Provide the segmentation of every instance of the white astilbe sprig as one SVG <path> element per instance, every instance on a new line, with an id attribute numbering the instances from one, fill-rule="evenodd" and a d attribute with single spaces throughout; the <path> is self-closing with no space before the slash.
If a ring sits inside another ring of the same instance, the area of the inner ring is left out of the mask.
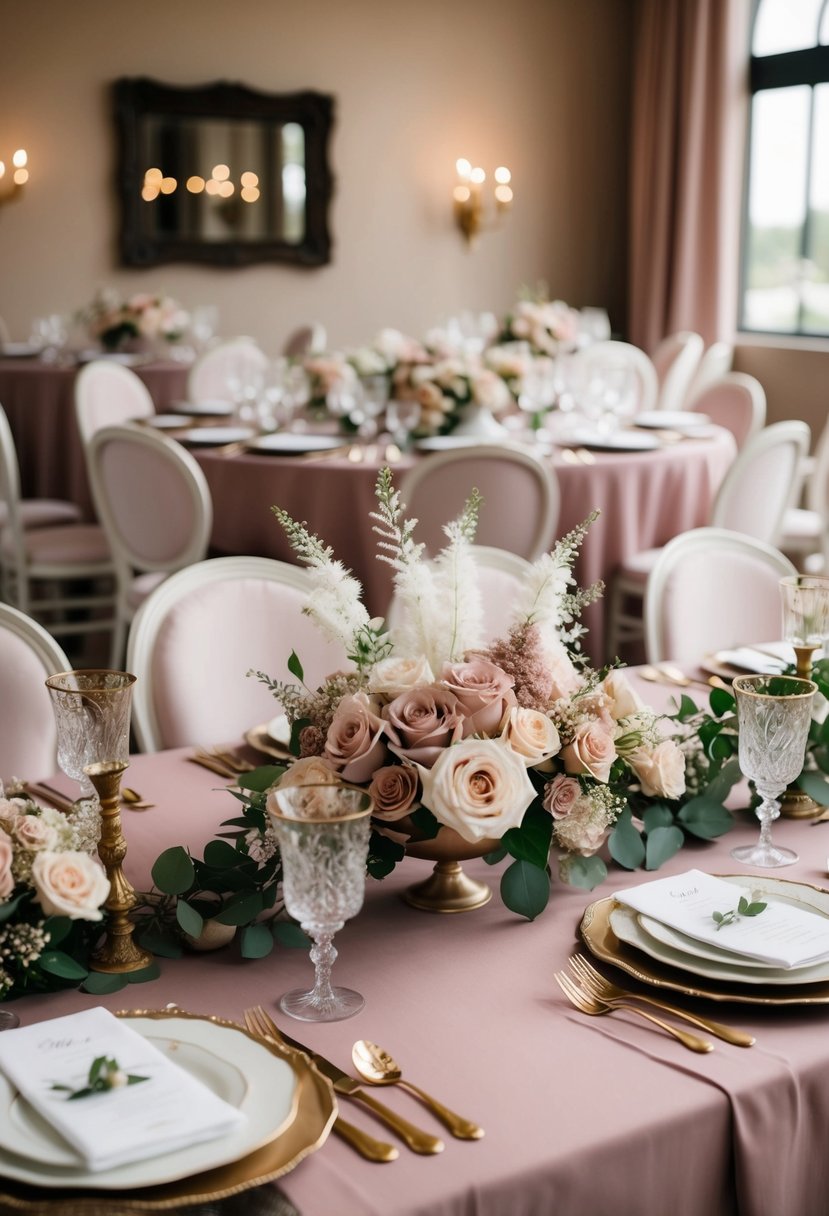
<path id="1" fill-rule="evenodd" d="M 461 658 L 466 651 L 481 645 L 483 634 L 483 606 L 475 561 L 471 549 L 476 532 L 479 511 L 482 499 L 477 489 L 473 489 L 460 517 L 443 528 L 449 542 L 434 561 L 434 582 L 439 609 L 435 616 L 430 658 L 433 671 L 439 671 L 443 661 L 454 661 Z"/>
<path id="2" fill-rule="evenodd" d="M 552 551 L 536 560 L 526 578 L 513 617 L 515 624 L 537 627 L 543 640 L 551 644 L 555 641 L 573 641 L 585 631 L 577 619 L 582 608 L 598 599 L 603 589 L 603 584 L 599 581 L 586 590 L 570 591 L 575 584 L 572 567 L 590 525 L 598 518 L 599 512 L 594 510 L 582 523 L 556 542 Z"/>
<path id="3" fill-rule="evenodd" d="M 396 652 L 404 658 L 427 653 L 428 640 L 434 632 L 433 618 L 436 612 L 436 596 L 432 568 L 423 558 L 424 545 L 414 542 L 413 532 L 418 520 L 404 517 L 399 492 L 394 489 L 390 468 L 384 467 L 379 471 L 375 491 L 378 507 L 371 515 L 374 532 L 379 535 L 377 559 L 392 566 L 394 572 L 394 585 L 400 610 L 393 633 Z"/>

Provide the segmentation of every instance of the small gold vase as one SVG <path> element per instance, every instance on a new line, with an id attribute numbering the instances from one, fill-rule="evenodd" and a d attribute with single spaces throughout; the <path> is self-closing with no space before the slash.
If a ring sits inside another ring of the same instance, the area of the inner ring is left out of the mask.
<path id="1" fill-rule="evenodd" d="M 436 865 L 429 878 L 407 889 L 403 894 L 404 901 L 417 909 L 444 914 L 466 912 L 482 907 L 492 899 L 492 890 L 487 884 L 471 879 L 462 870 L 461 861 L 480 857 L 498 848 L 499 840 L 487 838 L 471 843 L 449 828 L 442 826 L 436 837 L 428 840 L 419 840 L 415 837 L 405 842 L 406 854 L 417 859 L 435 861 Z M 402 820 L 393 827 L 416 832 L 414 825 L 409 820 Z"/>

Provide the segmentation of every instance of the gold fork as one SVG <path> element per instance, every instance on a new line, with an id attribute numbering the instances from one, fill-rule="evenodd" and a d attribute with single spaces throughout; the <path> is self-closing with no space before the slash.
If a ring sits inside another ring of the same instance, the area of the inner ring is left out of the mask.
<path id="1" fill-rule="evenodd" d="M 674 1037 L 688 1049 L 698 1053 L 706 1053 L 713 1050 L 713 1045 L 708 1041 L 677 1028 L 632 1004 L 619 1002 L 612 1005 L 589 994 L 564 972 L 555 972 L 554 977 L 567 998 L 580 1011 L 591 1016 L 599 1016 L 611 1013 L 616 1009 L 626 1009 L 655 1024 Z"/>
<path id="2" fill-rule="evenodd" d="M 598 972 L 583 955 L 577 954 L 568 959 L 570 966 L 583 988 L 594 996 L 608 1004 L 626 1003 L 631 1000 L 643 1002 L 683 1019 L 727 1042 L 742 1047 L 751 1047 L 755 1042 L 755 1037 L 747 1033 L 733 1029 L 710 1019 L 703 1018 L 650 996 L 632 992 L 611 982 Z"/>
<path id="3" fill-rule="evenodd" d="M 361 1155 L 368 1160 L 378 1162 L 389 1162 L 398 1158 L 399 1150 L 393 1145 L 379 1140 L 350 1123 L 338 1115 L 331 1129 L 348 1143 Z M 285 1042 L 272 1020 L 268 1018 L 267 1022 L 258 1016 L 259 1008 L 246 1010 L 244 1016 L 245 1027 L 253 1034 L 264 1041 L 276 1044 L 287 1050 L 291 1050 Z"/>
<path id="4" fill-rule="evenodd" d="M 236 773 L 252 772 L 255 766 L 242 758 L 235 750 L 229 748 L 225 749 L 218 746 L 199 747 L 196 753 L 217 760 Z"/>

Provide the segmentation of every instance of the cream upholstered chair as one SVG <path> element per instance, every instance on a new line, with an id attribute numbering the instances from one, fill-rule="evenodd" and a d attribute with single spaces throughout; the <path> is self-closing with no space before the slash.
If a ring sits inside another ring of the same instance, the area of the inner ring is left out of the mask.
<path id="1" fill-rule="evenodd" d="M 69 660 L 59 645 L 41 625 L 10 605 L 0 603 L 0 778 L 7 782 L 13 777 L 34 779 L 50 775 L 57 767 L 57 737 L 55 719 L 50 697 L 45 685 L 46 677 L 72 668 Z"/>
<path id="2" fill-rule="evenodd" d="M 156 412 L 153 400 L 143 381 L 128 367 L 99 359 L 84 366 L 76 378 L 74 392 L 76 417 L 82 442 L 85 448 L 95 431 L 105 426 L 120 425 L 132 419 L 150 416 Z"/>
<path id="3" fill-rule="evenodd" d="M 626 369 L 634 379 L 636 396 L 634 412 L 649 411 L 657 406 L 659 383 L 657 373 L 652 361 L 644 351 L 632 344 L 616 340 L 609 340 L 593 343 L 575 352 L 569 359 L 568 375 L 578 400 L 580 390 L 587 387 L 592 378 L 600 379 L 605 369 L 609 374 Z"/>
<path id="4" fill-rule="evenodd" d="M 644 608 L 646 656 L 650 663 L 672 660 L 679 663 L 697 663 L 702 656 L 727 647 L 778 640 L 781 629 L 779 579 L 796 572 L 791 562 L 780 551 L 754 538 L 722 528 L 709 527 L 692 530 L 675 538 L 661 550 L 648 579 Z"/>
<path id="5" fill-rule="evenodd" d="M 71 522 L 24 528 L 23 504 L 20 497 L 20 478 L 16 454 L 5 414 L 0 409 L 0 505 L 5 511 L 5 524 L 0 531 L 0 575 L 2 579 L 2 598 L 22 611 L 44 621 L 54 636 L 60 636 L 107 631 L 113 627 L 112 610 L 114 599 L 112 588 L 114 569 L 105 534 L 98 524 Z"/>
<path id="6" fill-rule="evenodd" d="M 24 530 L 34 528 L 78 522 L 82 519 L 81 509 L 75 504 L 68 501 L 48 499 L 19 499 L 18 506 L 20 524 Z M 0 405 L 0 447 L 7 454 L 6 458 L 16 471 L 14 477 L 19 488 L 19 469 L 16 449 L 10 425 L 5 411 Z M 4 501 L 0 501 L 0 530 L 9 523 L 8 509 Z"/>
<path id="7" fill-rule="evenodd" d="M 430 455 L 418 461 L 404 476 L 400 484 L 400 496 L 408 515 L 419 520 L 414 535 L 416 540 L 425 544 L 427 553 L 434 556 L 447 542 L 442 526 L 459 515 L 473 487 L 478 489 L 483 497 L 476 539 L 483 544 L 506 550 L 532 561 L 548 550 L 555 539 L 560 503 L 559 486 L 552 467 L 525 450 L 508 445 L 485 444 L 462 447 Z"/>
<path id="8" fill-rule="evenodd" d="M 784 516 L 800 486 L 800 467 L 808 451 L 810 432 L 806 423 L 794 420 L 776 423 L 760 432 L 746 444 L 730 468 L 716 496 L 711 515 L 711 526 L 729 529 L 774 545 L 778 543 Z M 655 548 L 636 553 L 616 571 L 612 580 L 608 607 L 607 658 L 614 657 L 622 643 L 643 637 L 642 606 L 649 575 L 662 549 Z"/>
<path id="9" fill-rule="evenodd" d="M 817 443 L 814 455 L 808 462 L 805 486 L 805 507 L 792 507 L 785 513 L 779 545 L 781 549 L 809 573 L 829 573 L 829 421 L 826 421 Z"/>
<path id="10" fill-rule="evenodd" d="M 248 729 L 279 714 L 279 704 L 263 684 L 246 674 L 249 669 L 264 670 L 274 678 L 294 682 L 286 667 L 291 652 L 295 650 L 303 666 L 305 683 L 313 689 L 330 673 L 350 666 L 342 648 L 327 640 L 302 610 L 310 594 L 310 578 L 305 569 L 270 559 L 250 557 L 231 557 L 202 561 L 172 575 L 155 590 L 138 611 L 129 632 L 127 668 L 137 676 L 133 700 L 133 724 L 140 748 L 145 751 L 185 745 L 225 742 L 239 738 Z"/>
<path id="11" fill-rule="evenodd" d="M 310 354 L 321 354 L 326 350 L 327 342 L 327 333 L 325 328 L 321 323 L 315 322 L 297 328 L 290 333 L 283 344 L 282 351 L 283 356 L 290 358 L 297 358 Z"/>
<path id="12" fill-rule="evenodd" d="M 189 372 L 187 389 L 188 399 L 193 403 L 208 401 L 223 401 L 233 406 L 236 391 L 243 392 L 245 385 L 263 379 L 268 367 L 268 358 L 251 338 L 241 337 L 220 343 L 210 348 L 200 355 Z"/>
<path id="13" fill-rule="evenodd" d="M 117 600 L 110 665 L 117 670 L 123 662 L 128 624 L 148 594 L 169 574 L 205 558 L 212 524 L 212 504 L 209 488 L 200 466 L 183 446 L 150 429 L 134 427 L 106 427 L 93 434 L 87 452 L 87 464 L 97 514 L 109 542 L 116 575 Z"/>
<path id="14" fill-rule="evenodd" d="M 708 415 L 712 422 L 729 430 L 734 436 L 739 449 L 764 427 L 766 416 L 766 395 L 759 381 L 748 374 L 731 372 L 707 383 L 687 404 L 687 410 Z"/>
<path id="15" fill-rule="evenodd" d="M 652 359 L 659 381 L 657 408 L 669 410 L 682 410 L 692 380 L 698 368 L 704 349 L 704 341 L 700 335 L 691 331 L 682 331 L 670 335 L 663 339 L 652 354 Z"/>
<path id="16" fill-rule="evenodd" d="M 695 373 L 688 388 L 686 399 L 683 409 L 689 408 L 687 403 L 693 401 L 696 396 L 711 383 L 728 374 L 732 369 L 734 350 L 733 345 L 727 342 L 721 341 L 714 343 L 705 350 L 700 359 Z"/>

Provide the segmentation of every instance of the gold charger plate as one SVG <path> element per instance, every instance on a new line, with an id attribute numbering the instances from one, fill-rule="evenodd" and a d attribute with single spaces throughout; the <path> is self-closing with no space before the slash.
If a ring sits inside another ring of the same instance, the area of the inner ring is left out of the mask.
<path id="1" fill-rule="evenodd" d="M 293 759 L 287 746 L 279 744 L 268 732 L 266 723 L 252 728 L 245 732 L 244 738 L 249 745 L 262 754 L 284 761 Z"/>
<path id="2" fill-rule="evenodd" d="M 325 1142 L 338 1112 L 332 1084 L 322 1076 L 304 1053 L 264 1041 L 263 1046 L 273 1054 L 289 1061 L 299 1077 L 296 1115 L 282 1134 L 240 1160 L 183 1179 L 157 1186 L 119 1191 L 76 1189 L 60 1193 L 3 1179 L 1 1184 L 0 1204 L 5 1210 L 25 1212 L 37 1216 L 58 1216 L 63 1211 L 101 1216 L 112 1211 L 161 1211 L 202 1203 L 214 1202 L 275 1180 L 287 1173 Z M 250 1038 L 257 1038 L 238 1024 L 218 1017 L 188 1013 L 177 1008 L 155 1011 L 139 1010 L 121 1011 L 118 1016 L 154 1019 L 191 1018 L 206 1021 L 235 1030 Z"/>
<path id="3" fill-rule="evenodd" d="M 646 985 L 712 1001 L 774 1006 L 829 1005 L 829 982 L 807 984 L 783 989 L 764 985 L 734 985 L 711 979 L 690 979 L 688 973 L 662 963 L 623 943 L 618 939 L 610 924 L 610 913 L 618 903 L 613 896 L 591 903 L 586 909 L 579 926 L 579 932 L 587 948 L 595 957 L 620 969 Z M 825 889 L 811 884 L 799 883 L 816 891 L 826 893 Z"/>

